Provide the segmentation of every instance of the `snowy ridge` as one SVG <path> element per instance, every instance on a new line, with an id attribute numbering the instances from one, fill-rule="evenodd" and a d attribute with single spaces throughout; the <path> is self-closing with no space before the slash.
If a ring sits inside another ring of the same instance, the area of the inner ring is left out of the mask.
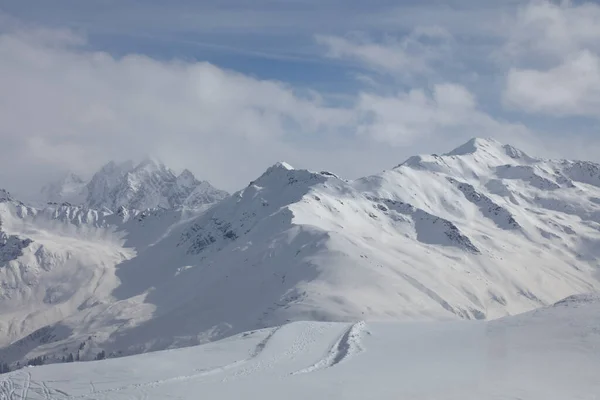
<path id="1" fill-rule="evenodd" d="M 351 357 L 363 351 L 361 344 L 361 337 L 365 327 L 365 321 L 361 321 L 351 325 L 337 341 L 334 345 L 328 352 L 325 358 L 320 360 L 311 366 L 292 373 L 292 375 L 314 372 L 326 368 L 330 368 Z"/>
<path id="2" fill-rule="evenodd" d="M 484 139 L 476 139 L 445 155 L 415 156 L 394 169 L 350 182 L 328 172 L 312 172 L 277 163 L 239 192 L 202 208 L 134 210 L 139 205 L 181 203 L 186 192 L 197 183 L 189 172 L 177 176 L 152 161 L 139 166 L 109 165 L 93 182 L 97 199 L 109 199 L 102 210 L 57 203 L 39 210 L 11 200 L 0 203 L 4 235 L 33 241 L 0 265 L 0 285 L 4 290 L 0 310 L 6 317 L 0 324 L 0 360 L 14 364 L 44 355 L 50 363 L 72 354 L 89 361 L 102 351 L 109 357 L 201 344 L 246 331 L 267 328 L 294 321 L 329 321 L 340 322 L 405 320 L 492 319 L 532 310 L 575 294 L 599 290 L 600 193 L 594 164 L 536 159 L 513 147 Z M 146 182 L 149 176 L 161 178 L 139 190 L 136 182 Z M 177 186 L 160 185 L 174 181 Z"/>

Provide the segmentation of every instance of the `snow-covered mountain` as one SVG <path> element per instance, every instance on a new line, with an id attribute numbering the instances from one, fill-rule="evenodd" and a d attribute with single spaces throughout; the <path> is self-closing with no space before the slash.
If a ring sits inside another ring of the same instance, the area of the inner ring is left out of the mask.
<path id="1" fill-rule="evenodd" d="M 588 162 L 539 159 L 490 139 L 475 139 L 444 155 L 415 156 L 387 172 L 349 182 L 331 173 L 296 170 L 284 163 L 276 164 L 242 190 L 203 211 L 188 213 L 178 210 L 131 211 L 122 207 L 117 213 L 63 205 L 36 211 L 12 200 L 0 204 L 4 235 L 32 241 L 0 268 L 1 287 L 0 360 L 14 363 L 43 355 L 58 361 L 67 353 L 78 353 L 81 359 L 92 359 L 101 351 L 113 356 L 198 344 L 245 331 L 301 320 L 334 321 L 436 319 L 491 319 L 535 309 L 573 294 L 597 291 L 600 286 L 600 165 Z M 130 182 L 147 177 L 149 173 L 168 174 L 155 165 L 136 166 L 134 175 L 113 164 L 102 179 L 93 180 L 98 198 L 108 198 L 107 209 L 126 204 L 147 204 L 138 199 L 157 197 L 132 195 L 130 190 L 102 190 L 116 182 Z M 171 192 L 151 191 L 165 202 Z M 177 187 L 192 180 L 185 173 Z"/>
<path id="2" fill-rule="evenodd" d="M 382 400 L 415 399 L 467 400 L 498 399 L 557 400 L 572 399 L 594 399 L 600 391 L 598 372 L 600 367 L 600 299 L 596 294 L 568 298 L 552 306 L 521 315 L 490 321 L 426 322 L 400 323 L 361 321 L 355 323 L 295 322 L 282 326 L 246 332 L 220 341 L 190 348 L 84 363 L 69 363 L 31 368 L 0 376 L 0 398 L 49 399 L 138 399 L 161 400 L 166 398 L 191 399 L 203 398 L 233 400 L 242 398 L 272 400 L 285 398 L 290 400 L 319 399 L 375 399 Z"/>
<path id="3" fill-rule="evenodd" d="M 114 211 L 120 208 L 140 210 L 159 208 L 171 209 L 182 207 L 196 207 L 217 202 L 229 195 L 221 190 L 215 188 L 206 181 L 200 181 L 187 169 L 178 175 L 160 162 L 150 159 L 146 159 L 136 165 L 130 161 L 118 164 L 112 161 L 104 166 L 87 182 L 73 174 L 69 174 L 62 179 L 43 188 L 41 192 L 41 197 L 45 202 L 54 203 L 66 203 L 81 205 L 100 210 L 105 208 Z"/>

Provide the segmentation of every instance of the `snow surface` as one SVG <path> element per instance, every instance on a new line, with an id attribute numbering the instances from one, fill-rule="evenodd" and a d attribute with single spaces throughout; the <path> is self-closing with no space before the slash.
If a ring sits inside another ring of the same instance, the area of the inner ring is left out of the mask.
<path id="1" fill-rule="evenodd" d="M 513 399 L 543 400 L 596 399 L 600 389 L 600 296 L 588 295 L 567 299 L 553 306 L 517 316 L 492 321 L 426 322 L 359 322 L 353 323 L 297 322 L 278 327 L 248 332 L 205 345 L 107 360 L 27 368 L 0 376 L 0 400 L 30 399 L 224 399 L 354 399 L 446 399 L 450 400 Z"/>
<path id="2" fill-rule="evenodd" d="M 130 184 L 115 192 L 105 189 L 117 182 L 146 181 L 147 174 L 163 177 L 164 169 L 152 161 L 136 167 L 111 164 L 90 182 L 99 203 L 109 198 L 110 206 L 98 209 L 56 204 L 37 210 L 0 193 L 0 218 L 7 249 L 0 267 L 0 361 L 15 365 L 44 354 L 53 363 L 72 352 L 89 361 L 101 351 L 112 357 L 201 344 L 244 332 L 299 321 L 352 322 L 359 321 L 466 320 L 492 319 L 532 310 L 574 294 L 598 291 L 600 284 L 600 168 L 594 163 L 535 159 L 515 148 L 485 139 L 476 139 L 445 155 L 417 156 L 391 170 L 354 181 L 343 180 L 331 173 L 297 170 L 282 162 L 274 165 L 245 188 L 216 204 L 197 208 L 135 210 L 148 199 L 170 199 L 145 188 L 141 197 L 131 195 Z M 336 360 L 335 355 L 323 364 L 315 360 L 298 368 L 320 369 Z M 176 187 L 189 188 L 191 179 L 185 172 Z M 116 198 L 137 206 L 114 209 Z"/>

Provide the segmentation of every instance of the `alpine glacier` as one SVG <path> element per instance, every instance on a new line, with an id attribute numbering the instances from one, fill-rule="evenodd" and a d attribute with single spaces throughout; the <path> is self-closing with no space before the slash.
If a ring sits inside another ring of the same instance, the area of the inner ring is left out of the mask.
<path id="1" fill-rule="evenodd" d="M 245 188 L 215 204 L 198 208 L 185 206 L 198 187 L 187 173 L 176 176 L 153 162 L 135 166 L 110 163 L 86 185 L 87 199 L 83 205 L 53 204 L 37 209 L 1 194 L 0 285 L 0 360 L 14 366 L 45 355 L 47 364 L 71 355 L 87 361 L 101 354 L 112 357 L 200 344 L 248 331 L 277 326 L 294 321 L 325 321 L 329 322 L 492 319 L 536 309 L 575 294 L 597 291 L 600 286 L 600 165 L 589 162 L 539 159 L 490 139 L 475 139 L 444 155 L 414 156 L 391 170 L 350 182 L 332 173 L 297 170 L 285 163 L 275 164 Z M 212 203 L 198 193 L 199 203 Z M 138 181 L 147 182 L 139 191 Z"/>

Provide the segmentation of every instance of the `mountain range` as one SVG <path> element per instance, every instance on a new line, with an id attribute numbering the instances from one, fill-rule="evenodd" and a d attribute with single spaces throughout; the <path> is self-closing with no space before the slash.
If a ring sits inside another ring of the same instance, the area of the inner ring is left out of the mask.
<path id="1" fill-rule="evenodd" d="M 83 206 L 100 210 L 105 209 L 115 211 L 120 208 L 142 210 L 160 207 L 167 209 L 182 207 L 192 208 L 216 202 L 228 196 L 227 192 L 214 188 L 209 182 L 197 180 L 193 173 L 186 169 L 178 175 L 161 163 L 151 159 L 146 159 L 137 165 L 130 161 L 122 163 L 111 162 L 103 166 L 88 182 L 71 172 L 61 179 L 43 187 L 40 192 L 40 199 L 46 203 L 66 203 Z"/>
<path id="2" fill-rule="evenodd" d="M 541 159 L 490 139 L 474 139 L 447 154 L 414 156 L 392 169 L 351 182 L 327 171 L 316 172 L 296 169 L 283 162 L 272 166 L 245 188 L 229 196 L 186 172 L 177 175 L 159 163 L 147 161 L 137 165 L 109 163 L 88 182 L 72 176 L 43 190 L 51 204 L 36 208 L 12 198 L 5 190 L 0 194 L 0 360 L 15 365 L 42 356 L 52 363 L 71 353 L 86 361 L 101 353 L 111 357 L 200 344 L 243 332 L 299 321 L 378 321 L 492 319 L 536 309 L 575 294 L 597 291 L 600 286 L 600 165 L 591 162 Z"/>

